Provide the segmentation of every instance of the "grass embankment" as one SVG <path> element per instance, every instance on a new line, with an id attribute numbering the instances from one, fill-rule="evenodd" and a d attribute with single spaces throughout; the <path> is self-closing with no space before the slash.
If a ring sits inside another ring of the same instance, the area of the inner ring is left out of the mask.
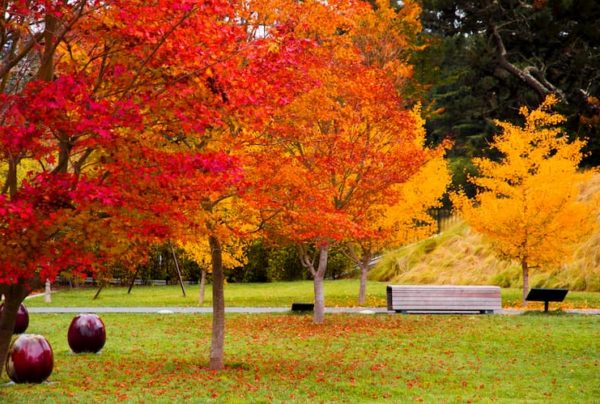
<path id="1" fill-rule="evenodd" d="M 384 254 L 382 258 L 370 274 L 371 280 L 405 284 L 492 284 L 507 288 L 517 288 L 522 287 L 521 269 L 518 263 L 498 259 L 483 238 L 461 223 L 438 235 Z M 573 290 L 600 292 L 600 232 L 587 240 L 578 248 L 569 262 L 561 267 L 546 271 L 530 270 L 530 287 L 566 288 Z"/>
<path id="2" fill-rule="evenodd" d="M 183 297 L 178 285 L 168 286 L 136 286 L 129 295 L 126 287 L 108 287 L 101 292 L 99 299 L 93 300 L 96 288 L 64 289 L 52 294 L 52 303 L 46 304 L 41 296 L 29 299 L 24 303 L 29 307 L 131 307 L 135 306 L 158 307 L 198 307 L 199 285 L 186 286 L 187 297 Z M 298 281 L 296 282 L 250 283 L 227 284 L 225 290 L 226 307 L 290 307 L 293 302 L 313 302 L 313 283 L 309 281 Z M 325 281 L 326 306 L 331 307 L 357 307 L 358 280 Z M 561 303 L 551 303 L 550 309 L 600 308 L 600 293 L 582 292 L 569 292 L 565 301 Z M 368 294 L 365 307 L 386 307 L 386 286 L 390 283 L 369 281 L 367 285 Z M 521 289 L 502 289 L 503 307 L 514 307 L 521 308 Z M 206 289 L 204 307 L 210 307 L 212 303 L 212 291 L 209 284 Z M 543 303 L 530 303 L 528 309 L 539 310 L 543 307 Z"/>
<path id="3" fill-rule="evenodd" d="M 531 314 L 520 316 L 470 316 L 330 315 L 323 326 L 313 325 L 310 316 L 288 315 L 228 315 L 226 341 L 226 370 L 217 373 L 206 369 L 212 317 L 204 315 L 103 315 L 107 330 L 107 344 L 100 354 L 75 355 L 68 350 L 66 332 L 72 315 L 32 315 L 29 332 L 44 334 L 53 346 L 55 357 L 55 368 L 49 382 L 41 385 L 6 385 L 6 379 L 0 381 L 0 401 L 13 403 L 42 402 L 108 402 L 126 401 L 169 402 L 174 401 L 263 402 L 267 401 L 288 402 L 392 402 L 423 400 L 427 402 L 484 401 L 594 402 L 600 395 L 600 322 L 597 316 L 552 315 Z"/>

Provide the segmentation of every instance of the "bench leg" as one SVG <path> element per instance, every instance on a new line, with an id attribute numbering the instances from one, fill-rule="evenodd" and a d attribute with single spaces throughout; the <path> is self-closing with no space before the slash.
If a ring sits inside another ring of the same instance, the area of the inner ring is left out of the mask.
<path id="1" fill-rule="evenodd" d="M 544 312 L 548 312 L 549 303 L 550 302 L 546 301 L 544 303 Z"/>

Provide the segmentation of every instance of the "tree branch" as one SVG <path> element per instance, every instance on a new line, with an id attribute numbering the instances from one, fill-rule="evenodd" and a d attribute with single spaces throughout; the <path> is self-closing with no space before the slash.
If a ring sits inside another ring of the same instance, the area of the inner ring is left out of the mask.
<path id="1" fill-rule="evenodd" d="M 521 69 L 508 61 L 507 56 L 507 51 L 501 36 L 496 25 L 490 23 L 489 30 L 496 48 L 496 55 L 499 66 L 506 71 L 518 78 L 535 91 L 542 97 L 544 97 L 551 93 L 556 93 L 564 103 L 566 100 L 564 93 L 556 87 L 550 83 L 544 78 L 540 81 L 531 72 L 541 73 L 536 67 L 531 66 Z"/>
<path id="2" fill-rule="evenodd" d="M 125 88 L 122 93 L 120 99 L 123 99 L 129 92 L 132 89 L 147 65 L 158 51 L 165 43 L 169 36 L 191 16 L 195 11 L 195 7 L 192 7 L 190 10 L 183 14 L 181 18 L 166 32 L 158 42 L 154 48 L 150 53 L 144 60 L 141 65 L 139 69 L 129 83 Z"/>
<path id="3" fill-rule="evenodd" d="M 309 270 L 313 277 L 316 276 L 316 271 L 314 267 L 314 257 L 312 261 L 311 261 L 308 256 L 308 252 L 306 251 L 306 247 L 302 244 L 297 244 L 297 249 L 298 253 L 302 266 Z"/>

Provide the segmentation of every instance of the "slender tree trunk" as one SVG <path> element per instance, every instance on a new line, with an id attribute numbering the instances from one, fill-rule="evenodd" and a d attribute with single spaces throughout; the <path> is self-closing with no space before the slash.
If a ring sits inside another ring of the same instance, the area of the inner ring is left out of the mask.
<path id="1" fill-rule="evenodd" d="M 10 158 L 8 162 L 8 168 L 6 178 L 6 183 L 2 193 L 8 192 L 9 197 L 13 200 L 16 195 L 17 191 L 17 184 L 18 180 L 17 169 L 18 162 L 14 159 Z"/>
<path id="2" fill-rule="evenodd" d="M 365 246 L 360 246 L 361 254 L 359 255 L 356 250 L 358 247 L 351 244 L 348 244 L 345 249 L 342 249 L 342 252 L 356 264 L 359 268 L 361 272 L 360 279 L 358 299 L 358 305 L 364 305 L 366 300 L 366 293 L 367 277 L 369 268 L 369 264 L 373 256 L 370 248 Z"/>
<path id="3" fill-rule="evenodd" d="M 523 285 L 522 304 L 523 306 L 527 306 L 526 296 L 527 296 L 529 289 L 529 277 L 528 264 L 526 260 L 523 260 L 521 264 L 522 266 Z"/>
<path id="4" fill-rule="evenodd" d="M 212 370 L 221 370 L 224 366 L 224 344 L 225 322 L 224 287 L 224 277 L 222 261 L 222 252 L 220 242 L 215 236 L 211 235 L 209 238 L 209 244 L 211 251 L 213 282 L 212 281 L 213 314 L 212 333 L 209 368 Z"/>
<path id="5" fill-rule="evenodd" d="M 9 347 L 12 338 L 18 310 L 21 304 L 29 292 L 25 285 L 2 285 L 0 288 L 0 294 L 4 294 L 4 300 L 2 314 L 0 317 L 0 359 L 2 366 L 0 366 L 0 377 L 3 374 Z"/>
<path id="6" fill-rule="evenodd" d="M 314 275 L 314 311 L 313 322 L 316 324 L 321 324 L 324 322 L 325 312 L 324 285 L 324 277 L 327 266 L 329 245 L 322 245 L 320 248 L 318 267 Z"/>
<path id="7" fill-rule="evenodd" d="M 45 303 L 51 303 L 51 283 L 49 279 L 46 279 L 45 286 L 45 290 L 44 299 Z"/>
<path id="8" fill-rule="evenodd" d="M 200 288 L 199 297 L 199 304 L 203 306 L 205 299 L 205 294 L 206 276 L 206 272 L 205 270 L 201 270 Z"/>
<path id="9" fill-rule="evenodd" d="M 359 265 L 361 271 L 360 282 L 359 290 L 358 303 L 360 305 L 364 305 L 366 300 L 366 290 L 367 280 L 368 268 L 368 264 L 365 265 L 363 261 Z"/>
<path id="10" fill-rule="evenodd" d="M 136 279 L 139 272 L 140 268 L 141 267 L 137 266 L 136 270 L 130 282 L 127 294 L 131 294 L 130 293 L 134 285 Z"/>
<path id="11" fill-rule="evenodd" d="M 93 298 L 93 300 L 97 300 L 98 299 L 101 292 L 105 286 L 105 282 L 102 282 L 99 287 L 99 288 Z"/>
<path id="12" fill-rule="evenodd" d="M 176 269 L 178 277 L 178 280 L 182 291 L 183 297 L 186 297 L 186 292 L 184 287 L 181 273 L 178 261 L 176 256 L 175 251 L 171 243 L 169 243 Z"/>

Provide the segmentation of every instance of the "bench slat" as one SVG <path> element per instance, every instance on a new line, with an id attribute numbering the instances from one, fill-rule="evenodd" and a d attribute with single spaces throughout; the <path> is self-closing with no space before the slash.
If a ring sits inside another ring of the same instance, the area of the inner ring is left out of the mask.
<path id="1" fill-rule="evenodd" d="M 492 305 L 488 306 L 478 306 L 474 307 L 470 306 L 457 306 L 447 305 L 437 306 L 433 305 L 431 306 L 408 306 L 396 307 L 392 310 L 397 311 L 428 311 L 432 310 L 441 311 L 466 311 L 495 310 L 499 310 L 500 308 L 496 306 Z"/>
<path id="2" fill-rule="evenodd" d="M 490 302 L 496 302 L 498 299 L 487 299 L 475 298 L 469 297 L 465 299 L 447 298 L 433 298 L 430 296 L 424 296 L 426 297 L 407 299 L 395 299 L 395 301 L 406 303 L 410 303 L 433 302 L 445 303 L 460 302 L 471 304 L 483 303 Z"/>
<path id="3" fill-rule="evenodd" d="M 432 293 L 416 293 L 404 294 L 396 293 L 392 292 L 392 296 L 399 298 L 418 298 L 426 294 L 427 296 L 443 298 L 494 298 L 499 297 L 499 295 L 493 294 L 470 293 L 454 294 Z"/>

